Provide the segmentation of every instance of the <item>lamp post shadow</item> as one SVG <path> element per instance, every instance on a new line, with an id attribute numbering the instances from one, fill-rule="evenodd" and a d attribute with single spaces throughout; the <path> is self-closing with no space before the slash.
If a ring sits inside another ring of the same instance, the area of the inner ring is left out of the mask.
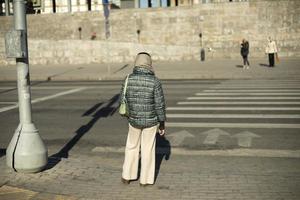
<path id="1" fill-rule="evenodd" d="M 45 169 L 46 170 L 50 169 L 54 167 L 60 162 L 62 158 L 68 158 L 69 154 L 69 152 L 78 142 L 85 134 L 89 132 L 99 119 L 108 117 L 113 115 L 116 111 L 118 107 L 114 106 L 119 99 L 119 94 L 115 94 L 109 101 L 105 103 L 98 103 L 93 106 L 86 111 L 84 112 L 82 116 L 87 116 L 92 115 L 92 119 L 86 124 L 85 124 L 78 128 L 75 132 L 75 136 L 68 141 L 62 148 L 60 151 L 52 155 L 48 158 L 48 164 Z"/>
<path id="2" fill-rule="evenodd" d="M 0 159 L 1 157 L 6 155 L 6 149 L 0 148 Z"/>

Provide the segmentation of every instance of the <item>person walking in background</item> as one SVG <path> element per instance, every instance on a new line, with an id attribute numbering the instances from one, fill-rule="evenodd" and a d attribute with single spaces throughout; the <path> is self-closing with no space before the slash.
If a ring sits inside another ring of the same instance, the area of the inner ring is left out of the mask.
<path id="1" fill-rule="evenodd" d="M 145 186 L 154 184 L 155 170 L 155 157 L 156 135 L 157 131 L 162 137 L 165 133 L 165 122 L 166 118 L 165 109 L 165 103 L 163 91 L 161 83 L 155 75 L 152 63 L 151 57 L 147 52 L 142 52 L 137 55 L 134 66 L 133 73 L 129 75 L 125 95 L 124 94 L 125 82 L 123 85 L 120 95 L 120 101 L 125 98 L 127 102 L 128 110 L 128 114 L 127 118 L 129 123 L 129 128 L 125 151 L 125 156 L 121 181 L 125 184 L 129 184 L 132 180 L 136 180 L 138 176 L 139 152 L 141 152 L 140 186 Z"/>
<path id="2" fill-rule="evenodd" d="M 275 65 L 275 61 L 274 59 L 276 54 L 277 57 L 277 46 L 274 40 L 272 40 L 271 36 L 270 38 L 269 36 L 268 41 L 265 51 L 267 55 L 268 53 L 269 61 L 269 67 L 274 67 Z"/>
<path id="3" fill-rule="evenodd" d="M 241 45 L 241 55 L 243 59 L 243 68 L 249 69 L 250 64 L 249 63 L 248 59 L 249 49 L 249 42 L 244 39 L 243 38 Z"/>

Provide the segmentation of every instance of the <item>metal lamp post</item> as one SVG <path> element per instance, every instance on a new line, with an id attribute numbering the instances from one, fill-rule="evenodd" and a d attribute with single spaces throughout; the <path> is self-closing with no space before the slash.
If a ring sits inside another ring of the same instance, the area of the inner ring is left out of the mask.
<path id="1" fill-rule="evenodd" d="M 10 9 L 9 0 L 5 0 L 5 15 L 8 16 L 10 15 Z"/>
<path id="2" fill-rule="evenodd" d="M 27 27 L 24 0 L 14 0 L 14 4 L 13 8 L 14 12 L 14 30 L 7 33 L 5 38 L 6 46 L 6 51 L 7 57 L 11 57 L 16 58 L 18 82 L 19 113 L 20 122 L 6 151 L 6 161 L 8 166 L 19 172 L 32 173 L 41 171 L 46 166 L 48 157 L 47 149 L 40 136 L 39 135 L 38 131 L 32 121 L 31 112 L 31 101 L 30 86 L 28 54 L 27 39 Z"/>

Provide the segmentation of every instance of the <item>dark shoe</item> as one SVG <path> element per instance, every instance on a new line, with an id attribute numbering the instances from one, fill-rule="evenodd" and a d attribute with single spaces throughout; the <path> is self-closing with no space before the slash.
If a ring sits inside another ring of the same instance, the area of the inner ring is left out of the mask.
<path id="1" fill-rule="evenodd" d="M 122 183 L 127 185 L 130 184 L 130 180 L 127 180 L 123 178 L 121 178 L 121 181 Z"/>

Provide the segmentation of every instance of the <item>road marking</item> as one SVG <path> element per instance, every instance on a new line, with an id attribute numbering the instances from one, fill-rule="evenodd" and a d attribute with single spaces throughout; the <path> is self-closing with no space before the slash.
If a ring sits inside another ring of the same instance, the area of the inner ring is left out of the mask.
<path id="1" fill-rule="evenodd" d="M 238 101 L 215 101 L 217 102 L 205 101 L 197 102 L 193 101 L 195 102 L 179 102 L 176 104 L 181 105 L 203 105 L 201 104 L 210 105 L 224 105 L 222 104 L 229 105 L 299 105 L 300 103 L 300 102 L 292 101 L 287 102 L 277 101 L 274 102 L 274 101 Z"/>
<path id="2" fill-rule="evenodd" d="M 270 111 L 279 110 L 300 110 L 300 107 L 168 107 L 167 110 L 272 110 Z"/>
<path id="3" fill-rule="evenodd" d="M 277 82 L 263 81 L 256 80 L 254 81 L 242 81 L 226 82 L 220 82 L 222 83 L 218 85 L 222 85 L 231 86 L 229 85 L 236 86 L 250 86 L 248 85 L 263 86 L 270 85 L 270 86 L 287 85 L 296 85 L 300 83 L 299 81 L 282 82 L 281 81 Z"/>
<path id="4" fill-rule="evenodd" d="M 267 84 L 275 85 L 288 84 L 295 84 L 299 83 L 299 80 L 290 80 L 292 81 L 285 80 L 287 81 L 283 80 L 282 81 L 280 80 L 276 80 L 272 81 L 266 80 L 252 80 L 254 81 L 250 80 L 251 81 L 243 80 L 232 80 L 226 81 L 226 80 L 222 82 L 220 82 L 224 85 L 234 85 L 238 84 L 243 85 L 241 84 L 245 85 L 249 85 L 252 84 L 256 85 Z"/>
<path id="5" fill-rule="evenodd" d="M 283 119 L 299 119 L 300 117 L 300 115 L 298 114 L 167 114 L 167 118 L 264 118 Z"/>
<path id="6" fill-rule="evenodd" d="M 182 127 L 189 128 L 268 128 L 289 129 L 287 128 L 294 129 L 298 129 L 300 128 L 300 124 L 285 124 L 265 123 L 196 123 L 190 122 L 186 123 L 176 122 L 167 122 L 166 125 L 168 127 L 177 127 L 184 128 Z"/>
<path id="7" fill-rule="evenodd" d="M 77 86 L 77 87 L 75 86 L 61 86 L 63 87 L 59 86 L 43 87 L 37 86 L 39 87 L 35 86 L 32 86 L 31 89 L 36 90 L 57 90 L 72 89 L 76 89 L 81 86 Z"/>
<path id="8" fill-rule="evenodd" d="M 7 90 L 16 89 L 16 87 L 0 87 L 0 90 Z"/>
<path id="9" fill-rule="evenodd" d="M 204 144 L 213 145 L 217 143 L 219 136 L 229 136 L 231 135 L 227 132 L 217 128 L 213 129 L 200 133 L 202 134 L 205 135 L 207 135 L 203 143 Z"/>
<path id="10" fill-rule="evenodd" d="M 260 136 L 248 131 L 244 131 L 242 132 L 237 134 L 233 136 L 231 136 L 237 138 L 238 142 L 238 145 L 241 147 L 251 147 L 252 143 L 252 139 L 254 138 L 258 138 L 262 137 Z"/>
<path id="11" fill-rule="evenodd" d="M 44 101 L 55 98 L 69 94 L 81 91 L 87 88 L 83 87 L 80 87 L 82 88 L 78 88 L 62 92 L 52 95 L 51 95 L 44 97 L 35 99 L 31 101 L 32 104 Z M 15 106 L 8 106 L 0 109 L 0 113 L 3 112 L 17 108 L 18 108 L 18 105 L 13 105 Z"/>
<path id="12" fill-rule="evenodd" d="M 1 108 L 0 109 L 0 113 L 3 112 L 17 108 L 18 108 L 18 105 L 13 105 L 15 106 L 9 106 Z"/>
<path id="13" fill-rule="evenodd" d="M 18 103 L 14 102 L 0 102 L 0 104 L 11 105 L 16 105 Z"/>
<path id="14" fill-rule="evenodd" d="M 48 86 L 50 87 L 44 86 L 31 86 L 30 90 L 59 90 L 72 89 L 76 89 L 83 86 L 78 85 L 73 85 L 75 86 Z M 87 89 L 101 88 L 110 89 L 120 89 L 120 85 L 96 85 L 94 86 L 84 86 Z M 15 87 L 0 87 L 0 90 L 13 90 L 17 91 L 17 88 Z"/>
<path id="15" fill-rule="evenodd" d="M 300 89 L 284 89 L 286 90 L 282 89 L 259 89 L 261 90 L 251 89 L 246 90 L 244 89 L 238 89 L 234 90 L 230 89 L 216 90 L 217 89 L 213 90 L 205 90 L 202 92 L 209 92 L 207 93 L 216 92 L 220 93 L 235 92 L 247 93 L 250 92 L 300 92 Z"/>
<path id="16" fill-rule="evenodd" d="M 275 87 L 280 86 L 293 85 L 297 85 L 299 86 L 300 81 L 292 82 L 280 82 L 276 83 L 270 82 L 258 82 L 257 80 L 254 82 L 243 82 L 245 81 L 237 82 L 222 82 L 218 84 L 213 85 L 213 87 L 245 87 L 249 86 L 262 87 Z"/>
<path id="17" fill-rule="evenodd" d="M 244 99 L 248 100 L 252 99 L 250 100 L 272 100 L 279 99 L 283 100 L 283 99 L 287 100 L 296 99 L 300 99 L 300 97 L 188 97 L 187 100 L 215 100 L 219 99 L 224 100 L 244 100 Z"/>
<path id="18" fill-rule="evenodd" d="M 275 96 L 285 96 L 283 95 L 290 96 L 299 96 L 300 94 L 300 93 L 264 93 L 266 92 L 262 93 L 251 93 L 247 92 L 241 93 L 242 92 L 236 93 L 228 93 L 230 92 L 226 93 L 224 92 L 222 93 L 197 93 L 194 95 L 199 96 L 218 96 L 227 95 L 232 96 L 236 95 L 253 96 L 268 96 L 266 95 Z"/>
<path id="19" fill-rule="evenodd" d="M 168 154 L 171 152 L 172 155 L 183 155 L 206 156 L 228 156 L 233 157 L 231 156 L 248 157 L 255 157 L 286 158 L 300 158 L 300 150 L 281 150 L 253 149 L 244 149 L 222 150 L 190 150 L 181 148 L 165 147 L 157 147 L 156 150 L 156 154 Z M 101 147 L 99 146 L 92 149 L 92 152 L 99 153 L 122 153 L 122 155 L 125 151 L 125 147 Z"/>
<path id="20" fill-rule="evenodd" d="M 300 89 L 300 86 L 299 85 L 287 86 L 280 86 L 282 85 L 274 86 L 275 85 L 271 86 L 259 86 L 255 85 L 251 86 L 226 86 L 222 85 L 224 86 L 215 86 L 210 88 L 212 89 L 216 89 L 220 90 L 220 89 L 224 90 L 229 89 L 246 89 L 244 90 L 249 89 Z"/>
<path id="21" fill-rule="evenodd" d="M 182 130 L 184 131 L 181 131 L 174 133 L 169 134 L 166 136 L 168 140 L 170 137 L 170 142 L 172 145 L 173 146 L 179 146 L 185 139 L 185 138 L 189 137 L 192 138 L 195 136 L 193 135 L 187 131 L 186 130 Z"/>
<path id="22" fill-rule="evenodd" d="M 47 90 L 62 89 L 60 90 L 67 89 L 72 89 L 77 88 L 79 87 L 71 86 L 61 86 L 63 87 L 57 86 L 53 86 L 49 87 L 43 86 L 45 87 L 37 86 L 31 86 L 30 90 L 31 88 L 31 90 L 38 89 Z M 19 88 L 15 87 L 0 87 L 0 90 L 16 90 Z"/>
<path id="23" fill-rule="evenodd" d="M 32 103 L 36 103 L 44 101 L 55 98 L 69 94 L 75 93 L 83 90 L 87 88 L 84 87 L 80 87 L 82 88 L 78 88 L 62 92 L 52 95 L 46 96 L 47 97 L 38 98 L 36 99 L 31 101 Z"/>

